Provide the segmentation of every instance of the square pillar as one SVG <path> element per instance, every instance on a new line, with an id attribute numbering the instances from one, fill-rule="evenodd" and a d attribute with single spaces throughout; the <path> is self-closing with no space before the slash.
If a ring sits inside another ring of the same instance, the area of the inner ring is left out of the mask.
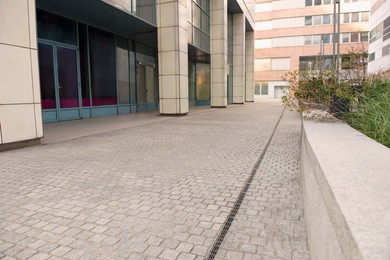
<path id="1" fill-rule="evenodd" d="M 181 115 L 189 113 L 188 90 L 188 63 L 187 18 L 187 11 L 186 0 L 157 0 L 157 7 L 158 47 L 159 69 L 159 90 L 160 112 L 162 114 Z"/>
<path id="2" fill-rule="evenodd" d="M 233 16 L 233 104 L 243 104 L 245 101 L 245 15 L 242 13 L 234 13 Z"/>
<path id="3" fill-rule="evenodd" d="M 0 15 L 1 19 L 0 28 L 0 144 L 4 144 L 18 142 L 26 142 L 43 137 L 42 117 L 41 106 L 38 57 L 36 27 L 36 11 L 35 0 L 0 0 Z"/>
<path id="4" fill-rule="evenodd" d="M 253 102 L 254 100 L 254 31 L 246 31 L 245 34 L 245 57 L 246 63 L 245 67 L 246 73 L 245 94 L 245 101 L 248 102 Z"/>
<path id="5" fill-rule="evenodd" d="M 228 11 L 227 9 L 228 5 L 227 0 L 215 0 L 210 2 L 211 13 L 210 16 L 210 25 L 211 65 L 210 63 L 211 71 L 211 107 L 227 107 L 227 88 L 228 60 L 228 46 L 227 48 L 228 40 Z"/>

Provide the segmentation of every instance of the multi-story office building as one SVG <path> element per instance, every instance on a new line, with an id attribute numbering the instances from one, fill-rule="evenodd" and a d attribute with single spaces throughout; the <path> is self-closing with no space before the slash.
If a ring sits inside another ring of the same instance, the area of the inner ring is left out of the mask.
<path id="1" fill-rule="evenodd" d="M 0 145 L 39 139 L 43 136 L 42 122 L 48 122 L 136 112 L 144 110 L 159 109 L 161 114 L 187 114 L 190 105 L 205 104 L 214 107 L 225 107 L 230 103 L 242 103 L 253 100 L 254 84 L 253 78 L 254 42 L 254 0 L 65 0 L 0 0 Z"/>
<path id="2" fill-rule="evenodd" d="M 280 0 L 276 1 L 262 0 L 256 0 L 256 9 L 255 56 L 255 98 L 279 98 L 288 87 L 286 82 L 282 80 L 283 75 L 290 70 L 301 70 L 316 69 L 316 62 L 321 61 L 319 66 L 328 68 L 332 65 L 333 45 L 333 18 L 334 6 L 332 0 Z M 340 0 L 341 23 L 340 28 L 340 53 L 344 54 L 353 49 L 361 51 L 367 51 L 368 45 L 369 17 L 369 0 Z"/>
<path id="3" fill-rule="evenodd" d="M 369 49 L 369 60 L 368 69 L 369 73 L 374 73 L 383 72 L 390 77 L 390 0 L 371 0 L 370 17 L 370 26 Z"/>

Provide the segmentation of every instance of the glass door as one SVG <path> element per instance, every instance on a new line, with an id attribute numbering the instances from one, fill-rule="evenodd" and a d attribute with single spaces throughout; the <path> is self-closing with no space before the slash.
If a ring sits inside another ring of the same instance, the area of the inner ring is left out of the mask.
<path id="1" fill-rule="evenodd" d="M 77 49 L 68 47 L 61 46 L 54 44 L 39 43 L 39 64 L 41 87 L 41 94 L 43 114 L 43 121 L 55 121 L 73 119 L 81 118 L 80 96 L 78 56 Z"/>
<path id="2" fill-rule="evenodd" d="M 138 61 L 137 66 L 137 101 L 139 110 L 147 109 L 146 110 L 152 109 L 156 109 L 156 89 L 155 70 L 155 66 L 148 64 L 144 64 Z"/>

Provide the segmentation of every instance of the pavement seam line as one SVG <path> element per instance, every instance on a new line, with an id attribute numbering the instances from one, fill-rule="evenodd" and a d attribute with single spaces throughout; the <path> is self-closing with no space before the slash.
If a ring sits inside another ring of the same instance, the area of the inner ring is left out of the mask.
<path id="1" fill-rule="evenodd" d="M 226 219 L 220 229 L 217 236 L 207 254 L 205 259 L 209 260 L 213 260 L 217 254 L 220 247 L 230 227 L 233 222 L 236 215 L 243 201 L 256 173 L 259 168 L 262 161 L 269 147 L 277 129 L 287 107 L 284 108 L 263 150 L 255 164 L 252 169 L 250 173 L 233 206 Z"/>

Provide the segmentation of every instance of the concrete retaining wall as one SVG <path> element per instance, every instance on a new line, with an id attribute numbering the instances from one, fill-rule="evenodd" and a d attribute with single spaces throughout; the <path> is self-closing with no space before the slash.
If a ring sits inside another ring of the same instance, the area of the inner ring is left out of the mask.
<path id="1" fill-rule="evenodd" d="M 305 219 L 311 256 L 312 260 L 323 259 L 361 259 L 390 260 L 390 149 L 376 142 L 341 122 L 325 123 L 303 120 L 302 149 L 302 166 L 304 209 Z"/>

